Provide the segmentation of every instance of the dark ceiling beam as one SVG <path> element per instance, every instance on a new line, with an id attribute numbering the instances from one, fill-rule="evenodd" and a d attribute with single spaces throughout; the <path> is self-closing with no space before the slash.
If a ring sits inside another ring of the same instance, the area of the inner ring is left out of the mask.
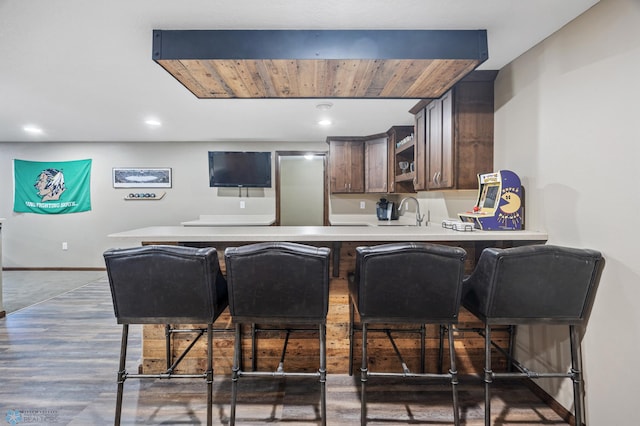
<path id="1" fill-rule="evenodd" d="M 153 30 L 153 60 L 226 59 L 472 59 L 481 63 L 488 59 L 488 51 L 486 30 Z"/>

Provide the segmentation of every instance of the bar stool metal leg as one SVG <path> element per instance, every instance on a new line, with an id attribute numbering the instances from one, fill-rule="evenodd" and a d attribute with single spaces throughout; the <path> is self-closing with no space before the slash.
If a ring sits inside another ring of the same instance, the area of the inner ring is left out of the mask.
<path id="1" fill-rule="evenodd" d="M 320 351 L 320 366 L 319 371 L 320 375 L 321 397 L 321 413 L 322 425 L 325 426 L 326 424 L 326 356 L 326 324 L 320 324 L 319 327 Z"/>
<path id="2" fill-rule="evenodd" d="M 117 376 L 117 393 L 116 408 L 114 424 L 115 426 L 119 426 L 121 421 L 121 416 L 123 397 L 123 390 L 124 382 L 126 378 L 126 360 L 128 336 L 128 324 L 123 324 L 122 334 L 121 341 L 121 350 L 118 373 Z"/>
<path id="3" fill-rule="evenodd" d="M 235 325 L 235 331 L 234 354 L 232 372 L 231 395 L 230 418 L 229 424 L 231 426 L 235 425 L 236 410 L 237 392 L 237 388 L 240 368 L 241 348 L 241 326 L 239 323 Z"/>
<path id="4" fill-rule="evenodd" d="M 361 424 L 362 426 L 366 425 L 367 421 L 366 393 L 366 386 L 368 369 L 367 350 L 367 324 L 363 322 L 362 327 L 362 350 L 361 373 Z"/>
<path id="5" fill-rule="evenodd" d="M 213 394 L 213 350 L 212 339 L 213 329 L 212 324 L 207 324 L 207 369 L 206 373 L 207 391 L 207 425 L 212 426 L 212 416 Z"/>
<path id="6" fill-rule="evenodd" d="M 487 324 L 485 327 L 485 365 L 484 369 L 485 409 L 485 426 L 491 426 L 491 410 L 490 406 L 491 402 L 491 386 L 493 379 L 493 374 L 491 364 L 491 327 Z"/>
<path id="7" fill-rule="evenodd" d="M 508 325 L 509 342 L 509 346 L 508 351 L 509 357 L 507 367 L 507 372 L 513 372 L 513 364 L 512 362 L 515 358 L 515 345 L 516 333 L 517 329 L 515 325 Z"/>
<path id="8" fill-rule="evenodd" d="M 575 415 L 575 426 L 582 426 L 583 395 L 582 390 L 582 375 L 581 350 L 579 336 L 575 326 L 570 324 L 570 340 L 572 364 L 571 373 L 573 384 Z"/>
<path id="9" fill-rule="evenodd" d="M 452 393 L 454 414 L 454 424 L 457 426 L 459 425 L 459 405 L 457 385 L 458 385 L 458 378 L 456 364 L 455 359 L 454 335 L 452 326 L 448 326 L 448 338 L 449 342 L 450 362 L 450 368 L 449 372 L 451 376 Z"/>

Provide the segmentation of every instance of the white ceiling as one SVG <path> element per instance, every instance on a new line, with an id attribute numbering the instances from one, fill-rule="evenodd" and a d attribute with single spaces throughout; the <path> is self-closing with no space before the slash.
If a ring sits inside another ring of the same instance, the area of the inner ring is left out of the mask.
<path id="1" fill-rule="evenodd" d="M 63 141 L 284 141 L 321 142 L 329 135 L 366 135 L 385 131 L 392 125 L 414 124 L 408 110 L 417 102 L 412 100 L 330 100 L 334 106 L 326 113 L 317 109 L 318 99 L 290 100 L 199 100 L 151 59 L 152 29 L 486 29 L 488 33 L 489 60 L 478 68 L 498 70 L 595 4 L 597 0 L 212 0 L 0 0 L 0 142 Z M 326 115 L 335 123 L 329 128 L 322 128 L 316 122 Z M 22 128 L 29 125 L 41 127 L 43 134 L 27 134 Z M 159 119 L 163 125 L 152 129 L 143 122 L 149 118 Z"/>

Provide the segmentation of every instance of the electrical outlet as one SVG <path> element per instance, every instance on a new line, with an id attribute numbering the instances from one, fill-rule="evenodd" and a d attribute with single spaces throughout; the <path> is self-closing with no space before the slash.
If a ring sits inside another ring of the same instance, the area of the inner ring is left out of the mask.
<path id="1" fill-rule="evenodd" d="M 68 243 L 66 242 L 62 242 L 62 250 L 68 250 Z"/>
<path id="2" fill-rule="evenodd" d="M 240 208 L 243 209 L 245 208 L 245 202 L 246 201 L 242 200 L 240 202 Z"/>
<path id="3" fill-rule="evenodd" d="M 360 209 L 365 209 L 365 201 L 360 201 Z"/>

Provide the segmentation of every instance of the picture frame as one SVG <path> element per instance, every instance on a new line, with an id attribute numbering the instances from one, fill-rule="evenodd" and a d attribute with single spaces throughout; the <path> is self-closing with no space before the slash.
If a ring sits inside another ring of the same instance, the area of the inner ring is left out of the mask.
<path id="1" fill-rule="evenodd" d="M 114 167 L 112 170 L 112 180 L 114 188 L 172 188 L 172 168 L 126 168 Z"/>

